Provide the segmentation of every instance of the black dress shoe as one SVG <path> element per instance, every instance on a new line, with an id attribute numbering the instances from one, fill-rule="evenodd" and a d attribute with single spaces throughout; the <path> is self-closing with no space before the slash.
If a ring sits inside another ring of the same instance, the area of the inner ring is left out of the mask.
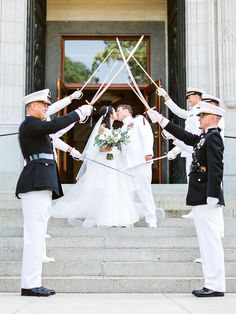
<path id="1" fill-rule="evenodd" d="M 52 295 L 56 294 L 55 290 L 46 288 L 47 287 L 41 286 L 41 288 L 45 290 L 46 291 L 47 291 Z"/>
<path id="2" fill-rule="evenodd" d="M 220 292 L 209 289 L 204 287 L 203 289 L 199 290 L 193 290 L 193 295 L 195 295 L 197 297 L 222 297 L 224 296 L 224 292 Z"/>
<path id="3" fill-rule="evenodd" d="M 47 297 L 51 295 L 51 294 L 47 289 L 40 287 L 35 287 L 37 288 L 25 289 L 21 289 L 21 295 L 24 296 L 30 296 L 43 297 Z"/>
<path id="4" fill-rule="evenodd" d="M 201 290 L 193 290 L 192 293 L 194 296 L 195 292 L 200 291 Z M 207 288 L 203 287 L 202 290 L 205 290 Z"/>

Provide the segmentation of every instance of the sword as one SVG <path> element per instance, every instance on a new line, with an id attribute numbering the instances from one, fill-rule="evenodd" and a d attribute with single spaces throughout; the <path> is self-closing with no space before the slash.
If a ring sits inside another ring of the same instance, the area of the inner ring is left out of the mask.
<path id="1" fill-rule="evenodd" d="M 102 62 L 92 74 L 85 83 L 80 90 L 82 92 L 83 90 L 87 85 L 93 77 L 98 71 L 101 67 L 106 61 L 113 51 L 115 49 L 112 49 L 105 58 Z"/>
<path id="2" fill-rule="evenodd" d="M 93 99 L 91 101 L 92 103 L 93 101 L 102 89 L 103 87 L 106 83 L 106 81 L 109 77 L 116 66 L 118 62 L 117 60 L 113 65 L 111 69 L 105 78 L 103 83 L 101 85 L 93 97 Z"/>
<path id="3" fill-rule="evenodd" d="M 158 90 L 158 88 L 159 87 L 152 78 L 142 66 L 132 54 L 133 61 L 134 60 L 136 62 L 146 75 L 151 81 Z M 130 53 L 127 47 L 126 50 Z"/>
<path id="4" fill-rule="evenodd" d="M 139 88 L 132 73 L 128 64 L 129 63 L 125 63 L 126 68 L 131 79 L 133 83 L 135 88 L 136 88 L 136 91 L 132 88 L 130 84 L 129 85 L 133 90 L 144 105 L 149 111 L 150 108 Z M 126 59 L 122 48 L 120 42 L 118 38 L 116 38 L 117 44 L 119 48 L 123 61 L 126 62 Z M 130 55 L 130 52 L 129 53 Z"/>
<path id="5" fill-rule="evenodd" d="M 157 157 L 152 159 L 144 162 L 140 163 L 128 168 L 122 169 L 124 170 L 126 170 L 124 171 L 128 170 L 142 166 L 152 162 L 166 158 L 167 158 L 167 154 L 164 155 L 159 157 Z"/>
<path id="6" fill-rule="evenodd" d="M 126 60 L 114 75 L 111 79 L 110 81 L 104 88 L 96 97 L 92 102 L 89 103 L 92 105 L 94 105 L 97 101 L 109 87 L 111 84 L 120 73 L 123 69 L 125 67 L 126 63 L 128 63 L 132 56 L 135 52 L 140 44 L 144 37 L 144 35 L 142 35 L 138 41 L 135 46 L 132 50 L 130 54 Z"/>
<path id="7" fill-rule="evenodd" d="M 85 157 L 79 158 L 73 157 L 74 160 L 78 161 L 82 160 L 80 161 L 85 161 L 87 160 L 95 163 L 110 169 L 116 171 L 120 173 L 134 178 L 134 176 L 127 173 L 122 170 L 120 170 L 118 169 L 105 164 L 91 158 L 87 157 L 83 156 Z"/>

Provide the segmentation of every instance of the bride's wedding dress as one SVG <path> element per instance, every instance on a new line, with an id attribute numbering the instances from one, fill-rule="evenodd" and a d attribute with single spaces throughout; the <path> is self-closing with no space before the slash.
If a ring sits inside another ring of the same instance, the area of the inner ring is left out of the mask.
<path id="1" fill-rule="evenodd" d="M 135 207 L 134 192 L 134 182 L 135 178 L 123 174 L 92 161 L 85 158 L 85 160 L 77 177 L 79 179 L 66 194 L 65 196 L 53 202 L 51 210 L 51 216 L 59 218 L 68 218 L 73 217 L 81 219 L 85 219 L 83 223 L 83 227 L 110 227 L 115 226 L 119 227 L 126 226 L 131 226 L 139 220 L 139 215 Z M 90 142 L 86 151 L 85 156 L 99 162 L 117 169 L 123 169 L 122 154 L 115 146 L 110 153 L 113 154 L 114 160 L 106 160 L 107 152 L 100 152 L 98 147 L 94 145 L 94 140 L 99 124 L 93 131 L 94 134 L 90 136 Z"/>

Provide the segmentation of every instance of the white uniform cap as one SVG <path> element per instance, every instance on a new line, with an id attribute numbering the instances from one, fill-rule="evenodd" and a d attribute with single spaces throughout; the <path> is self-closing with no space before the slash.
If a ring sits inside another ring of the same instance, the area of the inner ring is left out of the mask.
<path id="1" fill-rule="evenodd" d="M 225 111 L 225 110 L 219 107 L 203 101 L 199 102 L 200 108 L 197 115 L 199 116 L 201 113 L 205 113 L 210 114 L 217 115 L 222 117 L 224 115 Z"/>
<path id="2" fill-rule="evenodd" d="M 45 89 L 43 90 L 42 90 L 29 94 L 24 97 L 23 98 L 23 105 L 25 105 L 25 106 L 30 103 L 40 101 L 38 102 L 43 102 L 49 104 L 51 104 L 50 98 L 51 100 L 50 91 L 49 89 Z"/>
<path id="3" fill-rule="evenodd" d="M 216 105 L 220 105 L 221 101 L 220 99 L 214 96 L 207 94 L 203 94 L 202 97 L 202 101 L 207 102 L 212 102 L 216 104 Z"/>
<path id="4" fill-rule="evenodd" d="M 202 96 L 203 93 L 206 93 L 204 91 L 198 88 L 190 87 L 188 87 L 186 93 L 186 98 L 187 98 L 191 95 L 198 95 Z"/>

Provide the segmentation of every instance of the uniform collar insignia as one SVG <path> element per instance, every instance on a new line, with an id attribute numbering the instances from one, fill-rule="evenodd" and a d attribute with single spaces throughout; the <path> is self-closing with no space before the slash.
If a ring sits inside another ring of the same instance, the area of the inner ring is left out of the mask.
<path id="1" fill-rule="evenodd" d="M 199 149 L 203 146 L 205 142 L 205 138 L 202 138 L 197 145 L 198 150 Z"/>

